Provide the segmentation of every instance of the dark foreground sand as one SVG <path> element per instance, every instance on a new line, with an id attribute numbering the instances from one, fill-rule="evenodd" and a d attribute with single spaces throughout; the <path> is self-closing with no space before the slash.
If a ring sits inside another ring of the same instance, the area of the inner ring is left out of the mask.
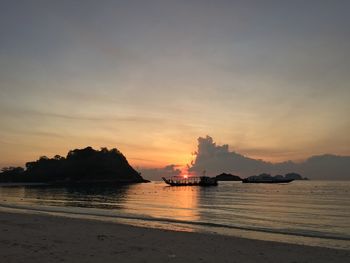
<path id="1" fill-rule="evenodd" d="M 27 214 L 0 212 L 0 262 L 8 263 L 13 262 L 107 262 L 211 262 L 279 262 L 350 262 L 350 251 L 311 247 L 223 236 L 197 233 L 176 232 L 154 229 L 141 228 L 125 225 L 91 220 L 67 218 L 48 215 Z"/>

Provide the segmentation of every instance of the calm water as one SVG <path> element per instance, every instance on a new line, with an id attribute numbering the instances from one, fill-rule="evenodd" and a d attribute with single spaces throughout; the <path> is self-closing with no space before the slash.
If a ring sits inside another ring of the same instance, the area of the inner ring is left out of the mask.
<path id="1" fill-rule="evenodd" d="M 20 207 L 30 209 L 64 213 L 80 217 L 91 216 L 130 224 L 187 231 L 195 231 L 208 232 L 268 240 L 273 240 L 303 244 L 350 249 L 350 182 L 302 181 L 296 181 L 289 184 L 243 184 L 239 182 L 220 182 L 218 187 L 169 187 L 160 182 L 119 187 L 87 187 L 71 188 L 25 187 L 0 187 L 0 207 Z"/>

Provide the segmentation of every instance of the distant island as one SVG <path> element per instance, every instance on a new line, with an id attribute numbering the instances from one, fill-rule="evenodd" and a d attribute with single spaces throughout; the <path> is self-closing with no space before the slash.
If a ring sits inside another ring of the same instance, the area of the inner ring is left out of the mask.
<path id="1" fill-rule="evenodd" d="M 142 178 L 139 172 L 133 169 L 123 154 L 115 148 L 110 150 L 106 148 L 101 148 L 101 150 L 95 150 L 91 147 L 87 147 L 83 149 L 77 149 L 69 151 L 66 157 L 57 155 L 52 158 L 44 156 L 40 157 L 37 161 L 29 162 L 25 164 L 25 169 L 21 167 L 9 167 L 3 168 L 0 174 L 0 182 L 15 183 L 36 183 L 59 184 L 101 183 L 140 183 L 149 181 Z"/>
<path id="2" fill-rule="evenodd" d="M 242 181 L 242 178 L 238 177 L 240 176 L 225 173 L 221 173 L 220 175 L 215 176 L 216 180 L 219 181 Z"/>

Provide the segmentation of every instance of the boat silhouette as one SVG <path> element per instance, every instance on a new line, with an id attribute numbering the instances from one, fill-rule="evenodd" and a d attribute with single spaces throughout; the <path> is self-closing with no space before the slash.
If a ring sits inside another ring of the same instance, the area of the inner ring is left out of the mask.
<path id="1" fill-rule="evenodd" d="M 216 178 L 208 177 L 209 176 L 191 177 L 193 176 L 185 177 L 179 176 L 175 176 L 168 179 L 167 179 L 164 177 L 162 177 L 165 183 L 171 186 L 216 186 L 218 185 L 217 180 Z"/>
<path id="2" fill-rule="evenodd" d="M 242 183 L 282 183 L 288 183 L 293 181 L 295 179 L 291 178 L 286 178 L 283 176 L 279 175 L 275 176 L 271 176 L 270 174 L 260 174 L 262 175 L 255 176 L 251 176 L 242 180 Z"/>

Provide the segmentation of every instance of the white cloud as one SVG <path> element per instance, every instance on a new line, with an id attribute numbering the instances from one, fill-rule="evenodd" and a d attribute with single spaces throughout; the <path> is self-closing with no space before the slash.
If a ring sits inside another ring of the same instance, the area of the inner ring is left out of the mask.
<path id="1" fill-rule="evenodd" d="M 203 171 L 207 171 L 207 174 L 213 176 L 223 172 L 233 173 L 244 177 L 262 173 L 283 174 L 291 172 L 296 172 L 312 179 L 350 179 L 350 156 L 338 156 L 330 154 L 326 154 L 317 156 L 313 156 L 301 163 L 297 163 L 290 161 L 278 163 L 272 163 L 250 158 L 229 150 L 228 145 L 217 145 L 210 136 L 206 136 L 205 138 L 201 137 L 198 138 L 198 149 L 196 154 L 196 158 L 189 167 L 189 171 L 199 174 Z"/>

